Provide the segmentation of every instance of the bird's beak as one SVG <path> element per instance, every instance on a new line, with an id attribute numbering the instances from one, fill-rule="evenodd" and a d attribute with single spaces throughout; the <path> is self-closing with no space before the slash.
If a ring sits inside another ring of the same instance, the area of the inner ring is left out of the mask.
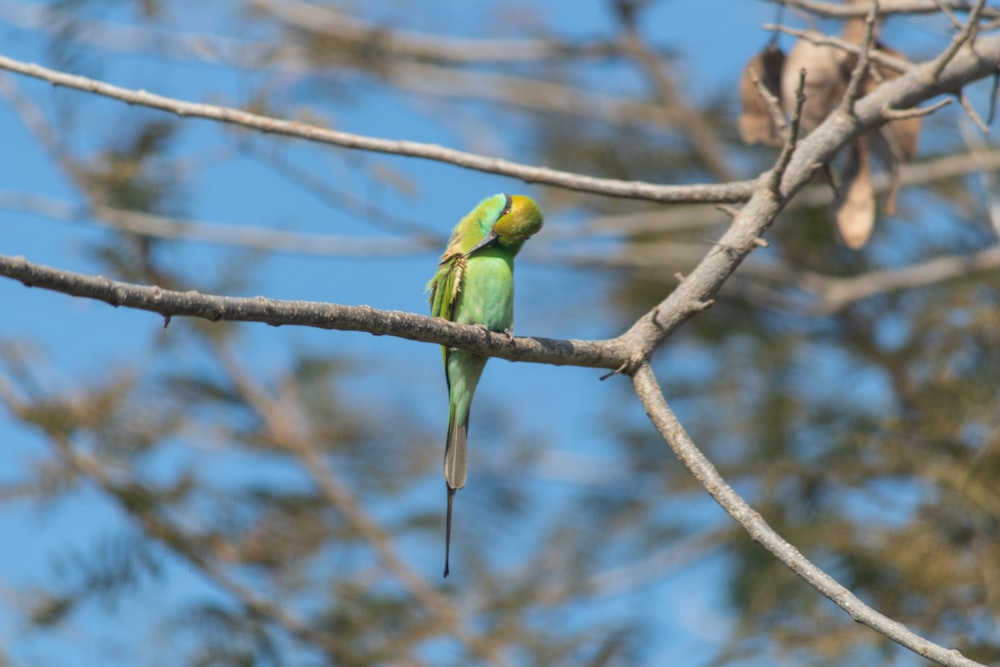
<path id="1" fill-rule="evenodd" d="M 497 240 L 498 236 L 496 232 L 492 231 L 470 250 L 463 254 L 463 258 L 466 257 L 479 250 L 490 245 Z"/>

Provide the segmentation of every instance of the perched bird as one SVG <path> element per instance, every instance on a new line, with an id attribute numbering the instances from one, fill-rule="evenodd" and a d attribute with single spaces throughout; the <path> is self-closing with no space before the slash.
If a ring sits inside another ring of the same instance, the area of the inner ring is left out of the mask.
<path id="1" fill-rule="evenodd" d="M 501 193 L 485 198 L 456 225 L 434 276 L 427 285 L 432 316 L 464 324 L 478 324 L 491 331 L 510 333 L 513 323 L 513 261 L 525 240 L 542 229 L 543 217 L 538 205 L 528 196 Z M 488 357 L 453 348 L 442 347 L 443 359 L 449 395 L 449 421 L 444 462 L 444 476 L 447 488 L 446 549 L 444 576 L 449 575 L 450 537 L 454 494 L 466 484 L 467 450 L 467 431 L 472 398 Z"/>

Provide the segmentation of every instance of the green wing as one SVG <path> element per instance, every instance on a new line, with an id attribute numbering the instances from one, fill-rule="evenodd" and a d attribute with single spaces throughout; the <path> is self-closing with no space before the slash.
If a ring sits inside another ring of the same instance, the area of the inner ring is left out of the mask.
<path id="1" fill-rule="evenodd" d="M 430 292 L 429 301 L 432 317 L 440 317 L 450 321 L 454 321 L 455 308 L 461 288 L 467 263 L 465 256 L 456 253 L 446 256 L 439 265 L 438 271 L 428 284 L 426 290 Z M 448 349 L 442 346 L 443 361 L 447 364 Z"/>
<path id="2" fill-rule="evenodd" d="M 450 320 L 454 320 L 454 311 L 458 295 L 461 289 L 463 276 L 467 262 L 465 258 L 460 255 L 453 255 L 442 261 L 436 274 L 427 285 L 427 289 L 430 293 L 429 302 L 432 316 Z"/>

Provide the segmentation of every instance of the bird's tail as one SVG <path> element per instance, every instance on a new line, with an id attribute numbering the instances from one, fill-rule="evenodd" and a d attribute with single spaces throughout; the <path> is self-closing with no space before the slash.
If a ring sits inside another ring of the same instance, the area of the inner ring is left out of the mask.
<path id="1" fill-rule="evenodd" d="M 444 477 L 450 489 L 459 489 L 465 486 L 467 474 L 467 443 L 468 411 L 463 415 L 459 415 L 457 407 L 453 402 L 450 407 L 448 431 L 444 461 Z"/>
<path id="2" fill-rule="evenodd" d="M 466 484 L 467 463 L 467 439 L 468 411 L 463 415 L 458 415 L 456 407 L 453 402 L 450 407 L 448 432 L 444 462 L 444 473 L 447 490 L 446 537 L 446 553 L 444 571 L 444 578 L 449 575 L 450 545 L 453 503 L 455 492 Z"/>

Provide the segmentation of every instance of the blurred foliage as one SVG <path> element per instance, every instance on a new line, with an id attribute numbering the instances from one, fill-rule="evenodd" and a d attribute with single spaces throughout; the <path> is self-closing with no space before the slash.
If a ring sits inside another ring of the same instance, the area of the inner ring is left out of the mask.
<path id="1" fill-rule="evenodd" d="M 241 326 L 176 321 L 149 341 L 150 358 L 68 386 L 47 381 L 44 354 L 3 339 L 1 396 L 11 414 L 50 443 L 48 456 L 1 496 L 5 502 L 72 503 L 84 489 L 99 496 L 119 522 L 96 531 L 91 550 L 54 550 L 51 579 L 26 587 L 26 624 L 37 634 L 70 624 L 80 609 L 92 604 L 107 612 L 144 585 L 165 586 L 167 563 L 202 580 L 206 593 L 149 611 L 157 642 L 171 655 L 149 663 L 202 665 L 429 664 L 617 665 L 647 662 L 659 627 L 651 609 L 594 614 L 598 600 L 638 594 L 684 565 L 642 570 L 642 558 L 704 536 L 691 561 L 718 555 L 725 561 L 724 601 L 736 622 L 715 661 L 720 665 L 776 661 L 842 666 L 900 655 L 885 639 L 852 623 L 716 511 L 646 423 L 628 416 L 626 392 L 593 419 L 618 449 L 614 483 L 580 484 L 565 507 L 553 507 L 541 526 L 524 527 L 546 494 L 524 488 L 516 471 L 539 461 L 538 447 L 511 441 L 508 473 L 481 481 L 486 508 L 469 508 L 487 539 L 457 543 L 464 583 L 429 581 L 401 555 L 439 548 L 440 511 L 413 499 L 413 482 L 437 470 L 437 438 L 418 417 L 352 394 L 352 381 L 366 370 L 366 360 L 293 348 L 277 370 L 255 368 L 241 356 Z M 768 279 L 740 272 L 709 311 L 693 319 L 661 353 L 657 363 L 667 396 L 711 459 L 777 531 L 882 612 L 983 662 L 998 662 L 1000 471 L 1000 280 L 989 274 L 867 299 L 825 316 L 753 300 L 755 280 L 794 303 L 802 291 L 792 272 Z M 87 138 L 97 150 L 74 149 L 84 128 L 77 98 L 52 113 L 64 119 L 62 142 L 77 168 L 67 175 L 89 203 L 152 215 L 192 214 L 198 185 L 186 176 L 182 143 L 191 131 L 184 120 L 134 115 Z M 656 182 L 694 182 L 707 177 L 703 159 L 668 112 L 656 123 L 615 122 L 510 102 L 494 114 L 524 131 L 520 160 L 602 176 Z M 878 221 L 872 245 L 857 253 L 839 247 L 821 207 L 789 210 L 769 234 L 769 259 L 829 276 L 852 275 L 981 247 L 993 237 L 959 177 L 928 185 L 919 195 L 957 220 L 941 235 L 939 222 L 905 209 L 899 218 Z M 335 104 L 361 103 L 365 86 L 395 86 L 387 71 L 412 58 L 382 43 L 368 51 L 259 9 L 235 18 L 271 35 L 276 44 L 259 67 L 287 65 L 297 76 L 294 86 L 260 83 L 308 97 L 336 77 Z M 128 280 L 226 294 L 250 282 L 257 256 L 251 253 L 209 275 L 184 271 L 170 260 L 170 241 L 134 232 L 111 232 L 92 248 L 105 273 Z M 603 317 L 623 328 L 670 292 L 686 265 L 629 266 L 630 256 L 683 242 L 708 249 L 715 228 L 654 229 L 621 235 L 615 249 L 625 269 L 610 275 Z M 52 3 L 51 48 L 65 68 L 99 71 L 112 57 L 79 44 L 85 21 L 101 16 L 117 3 L 67 0 Z M 558 83 L 564 70 L 631 67 L 611 50 L 595 60 L 581 43 L 578 60 L 481 66 L 491 72 Z M 731 94 L 701 95 L 703 121 L 716 131 L 726 153 L 747 164 L 766 165 L 771 155 L 736 145 Z M 551 207 L 607 216 L 654 209 L 647 204 L 553 191 Z M 168 3 L 143 0 L 130 4 L 132 18 L 149 27 L 178 16 Z M 458 125 L 480 113 L 484 102 L 452 93 L 448 103 Z M 319 118 L 335 116 L 336 108 L 297 108 L 291 100 L 253 102 Z M 477 406 L 477 418 L 503 424 L 515 418 L 506 406 Z M 957 140 L 944 134 L 933 145 L 957 151 Z M 504 540 L 517 558 L 492 553 Z M 670 107 L 641 93 L 636 103 Z M 698 372 L 686 372 L 683 360 L 698 359 Z M 378 165 L 364 175 L 378 182 Z"/>

